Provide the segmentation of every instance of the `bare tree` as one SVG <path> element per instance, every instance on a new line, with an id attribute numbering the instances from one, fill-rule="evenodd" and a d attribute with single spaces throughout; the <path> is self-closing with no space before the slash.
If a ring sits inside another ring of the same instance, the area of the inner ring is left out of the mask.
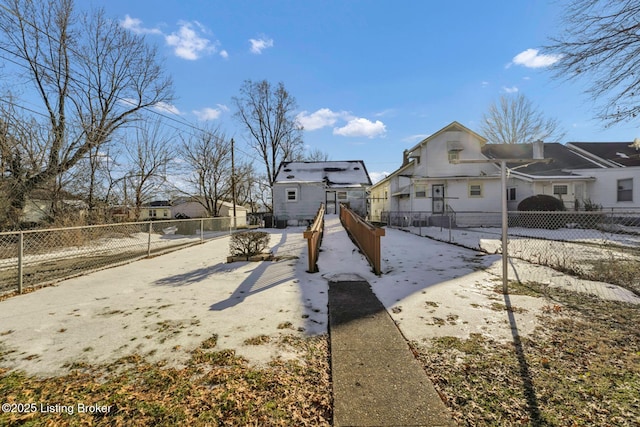
<path id="1" fill-rule="evenodd" d="M 282 161 L 292 160 L 302 148 L 302 128 L 295 118 L 295 113 L 297 106 L 295 98 L 286 90 L 283 83 L 279 83 L 275 88 L 266 80 L 255 82 L 246 80 L 240 90 L 240 96 L 232 98 L 236 108 L 235 118 L 247 129 L 247 140 L 250 146 L 255 149 L 264 163 L 269 187 L 273 184 L 279 166 Z"/>
<path id="2" fill-rule="evenodd" d="M 561 129 L 559 122 L 552 118 L 546 118 L 522 93 L 512 96 L 503 95 L 498 102 L 493 103 L 482 117 L 481 132 L 490 142 L 505 144 L 530 143 L 536 140 L 559 140 L 564 137 L 564 133 Z"/>
<path id="3" fill-rule="evenodd" d="M 10 195 L 20 191 L 28 177 L 34 171 L 41 170 L 46 163 L 45 155 L 46 141 L 42 134 L 42 127 L 35 119 L 22 117 L 16 109 L 11 97 L 4 104 L 0 103 L 0 164 L 1 168 L 0 183 L 0 197 L 2 201 L 0 215 L 0 227 L 15 227 L 19 224 L 22 211 L 22 207 L 16 205 Z"/>
<path id="4" fill-rule="evenodd" d="M 171 145 L 174 136 L 161 127 L 161 121 L 149 121 L 145 126 L 136 129 L 134 142 L 126 144 L 127 159 L 130 169 L 127 175 L 127 184 L 132 188 L 134 200 L 134 211 L 135 219 L 139 221 L 142 204 L 152 198 L 166 181 L 166 170 L 172 152 Z"/>
<path id="5" fill-rule="evenodd" d="M 597 103 L 601 103 L 597 117 L 604 120 L 609 125 L 636 118 L 640 111 L 640 8 L 640 1 L 590 0 L 570 0 L 565 7 L 560 34 L 551 39 L 551 44 L 545 47 L 545 51 L 558 56 L 558 60 L 552 67 L 557 78 L 564 80 L 584 80 L 587 84 L 587 92 Z"/>
<path id="6" fill-rule="evenodd" d="M 155 48 L 148 46 L 143 38 L 131 33 L 112 20 L 106 18 L 102 10 L 84 14 L 76 13 L 72 0 L 5 0 L 5 6 L 0 17 L 0 45 L 24 71 L 25 79 L 31 83 L 45 111 L 47 132 L 40 144 L 45 152 L 45 164 L 40 170 L 33 170 L 10 187 L 6 196 L 14 210 L 21 211 L 30 192 L 54 181 L 56 177 L 73 167 L 93 149 L 104 143 L 118 130 L 134 119 L 139 110 L 172 100 L 171 80 L 164 75 Z"/>
<path id="7" fill-rule="evenodd" d="M 220 204 L 231 192 L 231 142 L 219 128 L 205 128 L 195 135 L 183 141 L 180 152 L 182 160 L 186 163 L 188 182 L 197 195 L 196 199 L 206 210 L 208 215 L 212 217 L 219 217 Z"/>
<path id="8" fill-rule="evenodd" d="M 305 152 L 302 157 L 303 162 L 304 161 L 328 161 L 330 158 L 329 154 L 317 148 L 315 148 L 307 152 Z"/>
<path id="9" fill-rule="evenodd" d="M 252 212 L 256 211 L 257 206 L 259 188 L 258 183 L 260 179 L 252 162 L 249 161 L 245 161 L 236 166 L 235 174 L 236 196 L 237 204 L 244 206 L 249 206 Z"/>

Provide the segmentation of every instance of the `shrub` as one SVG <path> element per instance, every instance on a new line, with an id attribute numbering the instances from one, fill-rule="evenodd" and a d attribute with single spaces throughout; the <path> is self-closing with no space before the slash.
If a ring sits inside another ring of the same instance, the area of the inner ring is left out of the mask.
<path id="1" fill-rule="evenodd" d="M 516 217 L 510 218 L 509 223 L 510 226 L 517 226 L 529 228 L 534 228 L 557 229 L 565 226 L 566 217 L 559 213 L 555 214 L 550 212 L 564 211 L 566 210 L 563 201 L 551 195 L 535 195 L 522 200 L 518 205 L 518 211 L 521 211 Z M 522 211 L 539 211 L 548 212 L 550 213 L 538 213 L 534 212 L 528 213 L 522 213 Z"/>
<path id="2" fill-rule="evenodd" d="M 518 205 L 518 211 L 566 211 L 563 201 L 553 196 L 540 194 L 540 195 L 531 196 L 521 201 Z"/>
<path id="3" fill-rule="evenodd" d="M 270 239 L 270 234 L 265 232 L 257 231 L 250 231 L 246 232 L 236 233 L 231 236 L 230 245 L 230 250 L 231 256 L 246 256 L 247 260 L 251 256 L 259 254 L 263 252 L 268 247 Z"/>

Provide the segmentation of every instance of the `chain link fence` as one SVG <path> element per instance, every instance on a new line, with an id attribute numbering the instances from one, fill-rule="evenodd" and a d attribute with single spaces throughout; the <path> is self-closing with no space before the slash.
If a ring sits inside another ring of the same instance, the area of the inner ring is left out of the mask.
<path id="1" fill-rule="evenodd" d="M 0 233 L 0 295 L 50 283 L 88 272 L 200 243 L 206 240 L 230 234 L 235 228 L 242 228 L 246 226 L 244 218 L 237 218 L 234 229 L 233 217 L 138 222 L 78 227 Z"/>
<path id="2" fill-rule="evenodd" d="M 517 280 L 523 282 L 535 282 L 547 284 L 553 281 L 554 273 L 559 271 L 583 279 L 616 284 L 640 295 L 640 211 L 573 211 L 550 212 L 508 212 L 508 243 L 507 252 Z M 383 212 L 380 219 L 388 226 L 402 229 L 406 231 L 493 254 L 502 253 L 501 212 L 459 212 L 449 215 L 435 216 L 426 212 Z M 523 262 L 517 270 L 514 265 L 518 259 L 532 265 L 551 267 L 552 271 L 536 268 L 525 268 Z"/>

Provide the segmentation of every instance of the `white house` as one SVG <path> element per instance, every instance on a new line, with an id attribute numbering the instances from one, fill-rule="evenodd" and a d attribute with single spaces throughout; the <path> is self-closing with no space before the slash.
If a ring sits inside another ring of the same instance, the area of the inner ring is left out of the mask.
<path id="1" fill-rule="evenodd" d="M 583 153 L 575 148 L 579 143 L 567 144 L 535 142 L 528 144 L 488 144 L 486 139 L 457 122 L 453 122 L 403 152 L 403 163 L 399 169 L 371 187 L 370 192 L 371 220 L 381 221 L 386 212 L 394 212 L 400 215 L 420 213 L 433 224 L 441 223 L 446 218 L 454 217 L 457 225 L 497 225 L 500 216 L 481 214 L 500 210 L 502 196 L 501 177 L 497 160 L 543 159 L 547 161 L 526 163 L 508 162 L 507 197 L 509 210 L 516 210 L 518 203 L 527 197 L 538 194 L 548 194 L 562 199 L 567 209 L 580 209 L 587 200 L 605 207 L 640 207 L 637 179 L 640 175 L 640 162 L 636 165 L 637 155 L 618 146 L 617 160 L 623 159 L 628 164 L 613 164 L 593 147 L 581 147 Z M 627 150 L 636 150 L 632 146 L 626 145 Z"/>
<path id="2" fill-rule="evenodd" d="M 495 209 L 496 199 L 500 193 L 500 179 L 498 170 L 492 163 L 477 164 L 456 163 L 460 160 L 475 160 L 484 158 L 480 150 L 486 143 L 486 139 L 458 123 L 454 122 L 424 139 L 403 153 L 403 163 L 400 168 L 381 181 L 371 187 L 371 219 L 375 221 L 380 220 L 384 212 L 421 212 L 430 216 L 435 221 L 455 211 L 487 211 Z"/>
<path id="3" fill-rule="evenodd" d="M 140 220 L 167 220 L 172 219 L 171 207 L 171 202 L 167 200 L 157 200 L 149 203 L 143 204 L 140 211 Z"/>
<path id="4" fill-rule="evenodd" d="M 207 211 L 203 205 L 194 197 L 182 197 L 173 201 L 173 204 L 171 209 L 173 217 L 194 218 L 205 218 L 209 216 Z M 219 215 L 223 217 L 233 217 L 233 203 L 220 200 L 217 202 Z M 236 214 L 237 224 L 242 225 L 246 225 L 247 210 L 244 206 L 236 205 Z"/>
<path id="5" fill-rule="evenodd" d="M 327 214 L 339 214 L 339 204 L 343 203 L 362 216 L 367 216 L 367 190 L 371 183 L 369 175 L 363 161 L 356 160 L 346 161 L 298 162 L 283 162 L 279 168 L 273 186 L 273 212 L 276 220 L 286 221 L 289 226 L 311 221 L 315 216 L 321 203 L 325 203 Z"/>
<path id="6" fill-rule="evenodd" d="M 640 140 L 636 139 L 633 143 L 625 142 L 570 142 L 565 145 L 577 153 L 601 165 L 600 167 L 587 169 L 575 169 L 575 173 L 593 176 L 594 180 L 587 187 L 587 191 L 593 201 L 599 204 L 606 209 L 636 209 L 640 207 Z"/>

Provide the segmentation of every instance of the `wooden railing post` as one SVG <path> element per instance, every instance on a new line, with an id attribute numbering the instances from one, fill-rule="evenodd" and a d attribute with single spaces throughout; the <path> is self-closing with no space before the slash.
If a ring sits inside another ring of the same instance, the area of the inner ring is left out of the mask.
<path id="1" fill-rule="evenodd" d="M 313 273 L 318 271 L 317 265 L 318 255 L 324 227 L 324 217 L 325 209 L 324 204 L 321 204 L 312 224 L 307 231 L 303 233 L 304 238 L 307 239 L 308 245 L 308 272 Z"/>

